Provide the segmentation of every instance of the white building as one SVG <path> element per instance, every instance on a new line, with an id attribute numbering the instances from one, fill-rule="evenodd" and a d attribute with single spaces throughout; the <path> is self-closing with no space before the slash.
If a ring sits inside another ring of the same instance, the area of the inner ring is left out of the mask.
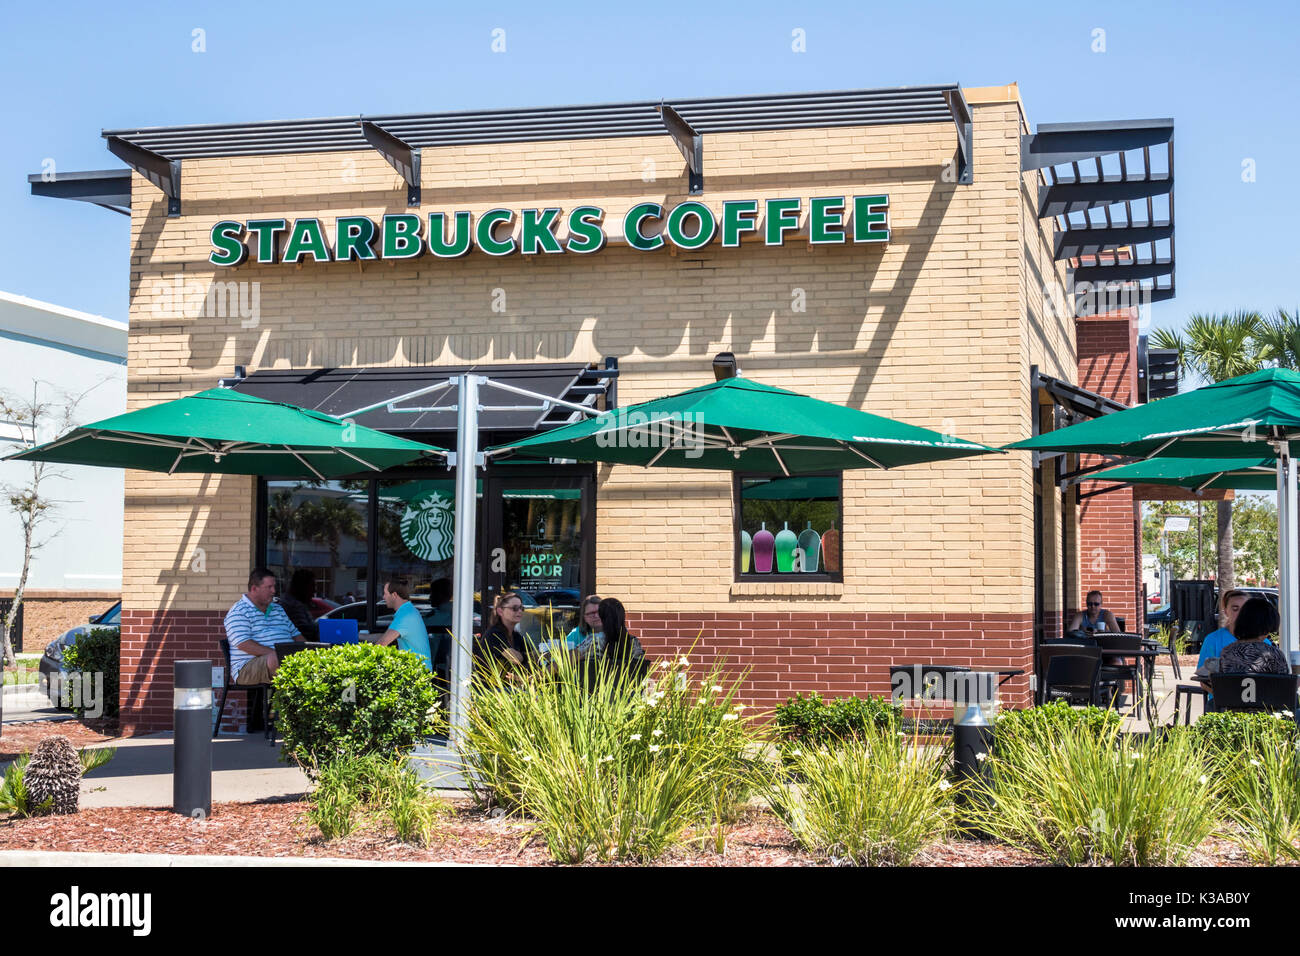
<path id="1" fill-rule="evenodd" d="M 126 395 L 127 324 L 0 291 L 0 393 L 10 399 L 31 401 L 34 386 L 40 400 L 80 399 L 75 412 L 76 425 L 125 412 Z M 60 477 L 43 481 L 40 493 L 59 502 L 55 512 L 43 522 L 36 537 L 49 542 L 34 555 L 26 588 L 40 592 L 119 592 L 121 587 L 124 480 L 121 470 L 51 465 Z M 11 594 L 18 582 L 23 556 L 21 525 L 5 499 L 0 501 L 0 595 Z M 0 462 L 0 486 L 22 485 L 30 480 L 31 465 L 24 462 Z M 0 450 L 7 454 L 15 449 L 14 440 L 31 440 L 30 429 L 19 429 L 12 421 L 0 420 Z M 38 443 L 56 436 L 49 429 L 36 435 Z"/>

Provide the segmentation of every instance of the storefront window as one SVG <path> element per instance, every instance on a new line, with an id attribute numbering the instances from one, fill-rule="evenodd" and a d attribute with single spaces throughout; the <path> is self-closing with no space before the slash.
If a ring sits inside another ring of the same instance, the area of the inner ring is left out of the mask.
<path id="1" fill-rule="evenodd" d="M 738 475 L 735 480 L 738 519 L 736 531 L 736 571 L 738 579 L 774 578 L 798 575 L 840 580 L 841 567 L 841 475 L 837 474 L 785 477 Z"/>
<path id="2" fill-rule="evenodd" d="M 403 576 L 411 585 L 413 601 L 420 605 L 429 604 L 437 581 L 440 589 L 450 590 L 453 573 L 455 515 L 453 479 L 378 481 L 378 563 L 379 579 L 376 583 L 376 598 L 382 594 L 382 580 L 390 576 Z"/>
<path id="3" fill-rule="evenodd" d="M 287 589 L 295 572 L 305 569 L 315 576 L 315 595 L 341 604 L 361 599 L 367 588 L 367 519 L 369 482 L 365 481 L 266 481 L 266 565 L 278 576 L 280 589 Z"/>

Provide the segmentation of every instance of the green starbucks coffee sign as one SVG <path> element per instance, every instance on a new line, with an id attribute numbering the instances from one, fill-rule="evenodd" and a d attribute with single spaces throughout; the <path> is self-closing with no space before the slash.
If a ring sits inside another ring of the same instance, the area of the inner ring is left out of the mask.
<path id="1" fill-rule="evenodd" d="M 440 258 L 462 257 L 476 247 L 488 255 L 588 254 L 600 251 L 606 245 L 605 210 L 597 206 L 580 206 L 565 212 L 560 208 L 493 209 L 474 217 L 469 211 L 428 213 L 427 221 L 416 214 L 389 214 L 378 221 L 364 216 L 338 216 L 331 225 L 321 218 L 224 220 L 211 227 L 211 264 L 234 267 L 248 260 L 263 264 L 282 263 L 415 259 L 428 253 Z M 768 246 L 781 246 L 806 218 L 809 244 L 886 243 L 890 237 L 888 195 L 846 196 L 765 199 L 723 201 L 720 215 L 701 201 L 686 201 L 667 209 L 661 203 L 645 202 L 632 206 L 623 217 L 622 238 L 634 250 L 653 251 L 670 244 L 684 250 L 699 250 L 719 240 L 723 248 L 739 247 L 746 234 Z"/>

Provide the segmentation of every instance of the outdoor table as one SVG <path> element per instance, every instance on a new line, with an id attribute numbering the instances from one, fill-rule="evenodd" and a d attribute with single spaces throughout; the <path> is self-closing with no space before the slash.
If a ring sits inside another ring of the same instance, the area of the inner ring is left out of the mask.
<path id="1" fill-rule="evenodd" d="M 1139 696 L 1145 691 L 1149 718 L 1157 714 L 1157 709 L 1155 704 L 1153 687 L 1154 681 L 1154 663 L 1156 658 L 1168 650 L 1149 647 L 1143 647 L 1139 649 L 1125 650 L 1101 648 L 1103 659 L 1109 657 L 1134 658 L 1141 661 L 1141 670 L 1144 678 L 1139 682 L 1145 684 L 1145 688 L 1136 691 L 1134 696 Z"/>
<path id="2" fill-rule="evenodd" d="M 1179 662 L 1172 646 L 1166 646 L 1151 638 L 1143 637 L 1142 639 L 1144 646 L 1156 651 L 1157 655 L 1168 653 L 1170 656 L 1172 669 L 1176 680 L 1181 680 L 1181 674 Z"/>

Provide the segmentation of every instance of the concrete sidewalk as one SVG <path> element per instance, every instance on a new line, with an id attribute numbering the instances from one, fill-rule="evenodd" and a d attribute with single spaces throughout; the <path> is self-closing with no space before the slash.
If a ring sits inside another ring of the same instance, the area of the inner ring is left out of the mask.
<path id="1" fill-rule="evenodd" d="M 61 720 L 73 718 L 73 713 L 68 710 L 60 710 L 52 705 L 46 695 L 40 691 L 38 685 L 34 684 L 5 685 L 0 691 L 3 695 L 3 722 L 7 724 L 43 720 Z"/>
<path id="2" fill-rule="evenodd" d="M 161 733 L 99 744 L 94 747 L 117 747 L 115 759 L 83 777 L 80 804 L 83 809 L 102 807 L 168 807 L 172 805 L 173 742 L 171 733 Z M 272 746 L 261 734 L 243 735 L 224 735 L 213 741 L 212 799 L 214 803 L 236 802 L 241 803 L 305 795 L 313 786 L 301 769 L 281 762 L 279 744 Z M 416 748 L 410 763 L 430 787 L 450 796 L 463 796 L 463 783 L 455 768 L 455 758 L 442 746 Z"/>

